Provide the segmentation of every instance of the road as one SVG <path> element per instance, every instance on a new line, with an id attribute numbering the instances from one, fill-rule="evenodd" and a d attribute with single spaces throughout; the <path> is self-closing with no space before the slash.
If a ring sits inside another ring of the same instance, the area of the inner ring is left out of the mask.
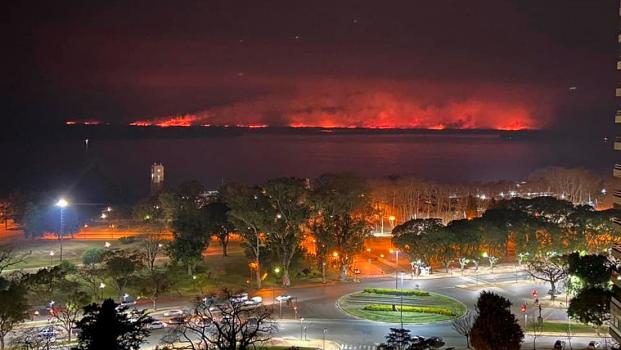
<path id="1" fill-rule="evenodd" d="M 274 305 L 274 314 L 279 324 L 279 332 L 277 337 L 296 339 L 302 338 L 321 339 L 326 328 L 326 339 L 340 343 L 343 350 L 371 350 L 382 341 L 391 327 L 399 327 L 399 324 L 381 323 L 357 319 L 341 311 L 338 306 L 338 298 L 346 294 L 362 290 L 367 287 L 395 288 L 395 279 L 387 276 L 382 278 L 364 279 L 359 283 L 343 283 L 293 288 L 279 290 L 263 289 L 261 294 L 265 303 Z M 441 278 L 425 279 L 416 279 L 408 278 L 403 280 L 403 288 L 428 290 L 444 294 L 460 300 L 472 310 L 481 290 L 493 291 L 511 300 L 513 307 L 512 311 L 522 320 L 522 314 L 519 309 L 521 304 L 528 304 L 528 315 L 534 319 L 539 315 L 530 291 L 536 289 L 540 298 L 548 291 L 547 285 L 530 281 L 524 272 L 504 272 L 504 273 L 472 275 L 462 276 L 457 274 Z M 448 345 L 465 349 L 465 338 L 456 333 L 449 322 L 419 325 L 406 325 L 413 335 L 442 337 Z M 280 303 L 273 302 L 272 295 L 289 294 L 297 298 L 298 311 L 282 303 L 282 317 L 280 317 Z M 563 308 L 543 308 L 542 317 L 547 320 L 566 320 L 567 316 Z M 165 310 L 189 308 L 190 304 L 187 300 L 183 302 L 170 302 L 159 305 L 159 311 L 152 313 L 157 318 L 161 317 Z M 537 349 L 551 348 L 554 341 L 558 339 L 566 340 L 566 337 L 537 337 Z M 588 342 L 592 340 L 602 340 L 591 337 L 574 337 L 572 339 L 573 349 L 585 349 Z M 165 330 L 153 331 L 146 348 L 154 347 L 165 333 Z M 523 348 L 532 349 L 532 337 L 527 336 Z"/>

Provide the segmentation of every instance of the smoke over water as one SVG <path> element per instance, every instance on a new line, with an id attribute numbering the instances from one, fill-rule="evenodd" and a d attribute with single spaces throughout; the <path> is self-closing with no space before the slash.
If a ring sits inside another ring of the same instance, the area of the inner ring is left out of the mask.
<path id="1" fill-rule="evenodd" d="M 163 127 L 182 126 L 219 126 L 262 127 L 275 126 L 341 128 L 375 128 L 379 129 L 394 128 L 446 129 L 483 129 L 516 130 L 545 128 L 546 104 L 535 97 L 500 88 L 479 88 L 470 92 L 468 97 L 462 92 L 451 95 L 437 88 L 384 88 L 380 86 L 374 90 L 367 84 L 345 86 L 331 83 L 300 87 L 286 91 L 280 91 L 210 108 L 197 112 L 154 118 L 142 118 L 130 124 L 138 126 L 159 126 Z"/>

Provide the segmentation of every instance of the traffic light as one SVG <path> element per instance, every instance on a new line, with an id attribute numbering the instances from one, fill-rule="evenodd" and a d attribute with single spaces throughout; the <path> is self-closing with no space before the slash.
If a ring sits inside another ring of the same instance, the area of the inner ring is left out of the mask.
<path id="1" fill-rule="evenodd" d="M 537 298 L 537 291 L 536 289 L 532 289 L 531 293 L 533 297 L 533 298 Z"/>
<path id="2" fill-rule="evenodd" d="M 522 313 L 526 313 L 527 312 L 527 308 L 525 304 L 522 304 L 521 307 L 521 311 Z"/>

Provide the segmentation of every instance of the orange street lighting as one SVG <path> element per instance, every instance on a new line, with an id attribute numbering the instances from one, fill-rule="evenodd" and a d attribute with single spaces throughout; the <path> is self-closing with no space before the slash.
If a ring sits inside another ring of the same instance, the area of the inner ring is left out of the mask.
<path id="1" fill-rule="evenodd" d="M 367 248 L 366 250 L 369 254 L 371 252 L 371 248 Z"/>
<path id="2" fill-rule="evenodd" d="M 338 252 L 334 251 L 336 252 L 333 252 L 332 256 L 333 254 L 333 258 L 334 256 L 335 258 L 339 256 Z"/>

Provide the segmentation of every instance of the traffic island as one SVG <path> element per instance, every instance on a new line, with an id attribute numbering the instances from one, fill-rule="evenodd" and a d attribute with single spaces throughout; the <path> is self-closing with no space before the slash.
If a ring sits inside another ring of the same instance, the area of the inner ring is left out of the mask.
<path id="1" fill-rule="evenodd" d="M 355 317 L 374 321 L 392 323 L 423 324 L 450 321 L 461 316 L 466 312 L 467 308 L 464 304 L 453 298 L 441 294 L 418 290 L 405 290 L 378 288 L 368 288 L 362 291 L 343 296 L 337 301 L 341 310 Z"/>

